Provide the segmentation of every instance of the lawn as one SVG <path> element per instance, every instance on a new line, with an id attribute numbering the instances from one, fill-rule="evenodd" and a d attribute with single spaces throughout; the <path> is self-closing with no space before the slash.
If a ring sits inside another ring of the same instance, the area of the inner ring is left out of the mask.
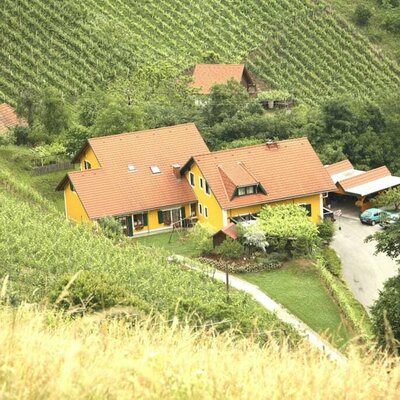
<path id="1" fill-rule="evenodd" d="M 340 347 L 346 343 L 353 336 L 349 330 L 343 323 L 339 309 L 327 291 L 310 262 L 300 261 L 293 261 L 282 268 L 278 270 L 253 273 L 240 274 L 239 277 L 256 285 L 269 296 L 286 307 L 289 311 L 307 324 L 318 333 L 322 333 L 332 336 L 333 342 Z"/>
<path id="2" fill-rule="evenodd" d="M 15 178 L 31 186 L 45 198 L 54 204 L 54 205 L 60 212 L 64 213 L 64 203 L 63 192 L 56 192 L 55 189 L 57 185 L 68 171 L 68 170 L 60 171 L 38 176 L 33 176 L 31 172 L 30 159 L 31 161 L 30 149 L 26 147 L 9 145 L 11 146 L 0 146 L 0 168 L 5 167 L 11 171 Z"/>
<path id="3" fill-rule="evenodd" d="M 171 236 L 171 232 L 157 234 L 140 237 L 134 239 L 139 243 L 146 246 L 150 246 L 159 247 L 163 248 L 172 254 L 178 254 L 183 256 L 192 257 L 196 257 L 200 256 L 200 253 L 193 242 L 188 239 L 187 231 L 175 231 Z"/>

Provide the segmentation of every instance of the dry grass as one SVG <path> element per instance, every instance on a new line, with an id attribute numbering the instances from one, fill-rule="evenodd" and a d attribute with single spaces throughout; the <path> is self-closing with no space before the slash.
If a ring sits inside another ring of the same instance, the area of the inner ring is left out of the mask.
<path id="1" fill-rule="evenodd" d="M 260 348 L 250 340 L 236 341 L 228 334 L 216 336 L 209 332 L 194 332 L 189 328 L 168 327 L 164 324 L 157 324 L 149 320 L 130 328 L 119 320 L 106 321 L 103 316 L 87 317 L 73 321 L 65 319 L 58 314 L 43 312 L 25 306 L 16 311 L 6 308 L 0 309 L 0 399 L 7 399 L 171 399 L 378 399 L 399 399 L 400 383 L 400 361 L 382 357 L 360 356 L 363 352 L 356 348 L 350 351 L 348 362 L 339 365 L 323 357 L 303 343 L 298 350 L 291 350 L 286 346 L 278 346 L 272 343 L 264 348 Z"/>

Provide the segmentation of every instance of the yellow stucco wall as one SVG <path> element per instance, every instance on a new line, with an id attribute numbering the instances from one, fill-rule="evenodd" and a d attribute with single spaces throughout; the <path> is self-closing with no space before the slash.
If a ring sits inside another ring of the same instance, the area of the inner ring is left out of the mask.
<path id="1" fill-rule="evenodd" d="M 197 217 L 199 221 L 203 223 L 207 222 L 214 226 L 218 230 L 223 227 L 223 215 L 222 210 L 220 206 L 212 192 L 212 190 L 210 195 L 206 194 L 205 189 L 205 185 L 206 181 L 200 170 L 197 165 L 198 164 L 193 164 L 190 170 L 191 171 L 187 171 L 185 175 L 187 180 L 190 181 L 189 173 L 193 173 L 195 177 L 195 184 L 193 188 L 194 191 L 198 200 L 197 211 Z M 203 212 L 201 215 L 199 212 L 199 204 L 201 204 L 203 208 Z M 208 207 L 208 219 L 205 215 L 204 207 Z M 203 178 L 204 183 L 202 189 L 200 186 L 200 178 Z"/>
<path id="2" fill-rule="evenodd" d="M 81 155 L 80 162 L 80 168 L 82 171 L 85 170 L 84 162 L 86 161 L 86 160 L 90 162 L 91 166 L 91 169 L 100 168 L 100 164 L 94 152 L 90 146 L 89 145 L 85 152 Z"/>
<path id="3" fill-rule="evenodd" d="M 199 222 L 208 222 L 218 230 L 224 226 L 223 211 L 212 192 L 210 196 L 205 193 L 205 180 L 198 166 L 194 163 L 189 171 L 185 175 L 187 179 L 190 183 L 189 172 L 193 173 L 195 177 L 195 183 L 194 190 L 198 199 L 198 203 L 203 205 L 203 215 L 199 215 L 199 207 L 197 207 L 197 215 Z M 320 223 L 322 221 L 321 210 L 322 205 L 321 204 L 322 200 L 320 194 L 315 195 L 286 200 L 268 204 L 272 206 L 280 204 L 311 204 L 311 220 L 316 223 Z M 255 214 L 259 212 L 264 205 L 265 204 L 256 205 L 234 209 L 226 210 L 227 221 L 229 224 L 229 219 L 236 216 L 250 214 Z M 208 206 L 208 219 L 204 215 L 204 206 Z M 201 176 L 204 180 L 204 186 L 202 190 L 199 180 Z"/>
<path id="4" fill-rule="evenodd" d="M 322 200 L 320 194 L 315 195 L 285 200 L 267 204 L 272 206 L 282 204 L 311 204 L 311 220 L 316 223 L 320 223 L 322 221 L 321 210 L 321 202 Z M 235 216 L 242 215 L 258 213 L 264 205 L 263 204 L 254 206 L 240 208 L 236 209 L 228 210 L 228 219 Z"/>
<path id="5" fill-rule="evenodd" d="M 87 213 L 83 206 L 81 201 L 77 193 L 72 191 L 70 187 L 69 182 L 64 189 L 64 196 L 66 212 L 67 217 L 72 220 L 79 222 L 85 222 L 90 221 Z"/>

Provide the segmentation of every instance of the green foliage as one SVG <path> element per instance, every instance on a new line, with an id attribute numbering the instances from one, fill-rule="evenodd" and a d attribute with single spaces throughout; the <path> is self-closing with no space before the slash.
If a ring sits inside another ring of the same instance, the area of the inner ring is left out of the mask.
<path id="1" fill-rule="evenodd" d="M 207 223 L 197 223 L 190 231 L 189 235 L 189 239 L 200 253 L 201 254 L 207 254 L 211 252 L 213 248 L 212 236 L 215 232 L 215 230 L 211 225 Z"/>
<path id="2" fill-rule="evenodd" d="M 51 135 L 57 135 L 69 128 L 71 121 L 71 114 L 67 103 L 60 92 L 54 88 L 46 88 L 40 93 L 39 106 L 38 104 L 37 116 L 40 122 L 43 126 L 46 132 Z"/>
<path id="3" fill-rule="evenodd" d="M 374 200 L 374 204 L 379 207 L 385 206 L 389 207 L 394 206 L 395 210 L 399 210 L 400 206 L 400 186 L 393 188 L 391 188 L 378 195 Z"/>
<path id="4" fill-rule="evenodd" d="M 99 111 L 96 117 L 93 129 L 97 136 L 116 134 L 125 132 L 129 132 L 142 129 L 143 123 L 143 116 L 139 108 L 132 106 L 119 99 L 110 99 L 106 107 Z"/>
<path id="5" fill-rule="evenodd" d="M 373 14 L 371 10 L 366 6 L 363 4 L 358 4 L 355 9 L 354 14 L 354 19 L 357 25 L 362 26 L 363 26 L 367 25 L 369 21 Z"/>
<path id="6" fill-rule="evenodd" d="M 324 219 L 322 223 L 318 225 L 318 234 L 321 239 L 324 243 L 330 244 L 332 241 L 334 236 L 335 230 L 334 224 L 331 220 Z"/>
<path id="7" fill-rule="evenodd" d="M 57 160 L 57 156 L 61 156 L 61 155 L 65 154 L 65 148 L 62 144 L 54 142 L 53 144 L 47 145 L 37 146 L 31 149 L 33 156 L 34 162 L 42 166 L 50 163 Z"/>
<path id="8" fill-rule="evenodd" d="M 372 332 L 371 322 L 365 309 L 354 297 L 346 285 L 342 282 L 329 271 L 325 264 L 325 260 L 321 257 L 319 257 L 315 265 L 317 271 L 327 287 L 330 293 L 336 301 L 340 308 L 352 325 L 354 330 L 360 335 L 362 339 L 370 339 Z"/>
<path id="9" fill-rule="evenodd" d="M 68 130 L 65 134 L 62 140 L 65 147 L 65 152 L 69 157 L 73 157 L 84 145 L 91 135 L 89 129 L 84 126 L 76 125 Z"/>
<path id="10" fill-rule="evenodd" d="M 311 243 L 315 240 L 318 234 L 317 226 L 307 217 L 307 210 L 295 204 L 286 204 L 288 205 L 269 206 L 265 206 L 261 209 L 257 225 L 267 234 L 267 240 L 269 236 L 281 238 L 303 238 L 307 240 Z"/>
<path id="11" fill-rule="evenodd" d="M 230 295 L 230 302 L 226 303 L 226 295 L 223 285 L 213 280 L 201 272 L 189 271 L 180 265 L 168 262 L 166 252 L 134 245 L 129 241 L 117 245 L 102 235 L 95 235 L 86 226 L 69 224 L 63 217 L 52 211 L 44 211 L 39 202 L 33 202 L 34 196 L 26 200 L 16 200 L 13 194 L 17 192 L 9 186 L 0 188 L 0 276 L 10 275 L 7 295 L 17 304 L 21 302 L 46 302 L 58 298 L 67 281 L 79 271 L 86 272 L 73 282 L 68 290 L 71 294 L 64 299 L 76 305 L 86 302 L 91 307 L 97 309 L 105 305 L 132 304 L 141 309 L 150 307 L 155 313 L 160 313 L 168 320 L 176 316 L 195 324 L 208 322 L 217 323 L 217 329 L 222 330 L 233 327 L 245 335 L 260 331 L 260 338 L 265 329 L 276 331 L 275 336 L 282 336 L 283 325 L 271 314 L 257 306 L 247 295 L 234 291 Z M 5 182 L 5 178 L 2 174 L 0 182 Z M 92 297 L 92 303 L 87 302 Z"/>
<path id="12" fill-rule="evenodd" d="M 386 16 L 383 23 L 384 28 L 390 32 L 391 32 L 397 35 L 400 34 L 400 9 L 395 9 L 397 10 L 391 10 L 386 13 Z"/>
<path id="13" fill-rule="evenodd" d="M 121 222 L 116 219 L 112 217 L 104 217 L 100 219 L 99 218 L 98 223 L 104 235 L 109 238 L 114 239 L 119 237 L 122 236 L 122 227 Z"/>
<path id="14" fill-rule="evenodd" d="M 377 52 L 365 38 L 353 32 L 353 28 L 344 23 L 340 15 L 324 1 L 283 0 L 274 2 L 262 2 L 255 0 L 230 4 L 215 0 L 194 3 L 188 0 L 165 1 L 161 4 L 157 1 L 135 2 L 110 0 L 100 4 L 94 1 L 66 0 L 61 8 L 57 0 L 36 1 L 33 5 L 25 1 L 3 0 L 4 4 L 0 11 L 5 44 L 2 49 L 0 101 L 15 99 L 29 87 L 40 89 L 47 81 L 66 95 L 74 97 L 88 89 L 103 86 L 121 76 L 131 77 L 142 63 L 157 65 L 168 59 L 183 71 L 197 62 L 219 62 L 238 63 L 245 59 L 250 68 L 272 88 L 288 88 L 301 100 L 313 104 L 333 95 L 347 93 L 371 98 L 386 90 L 395 90 L 399 88 L 398 68 L 391 60 Z"/>
<path id="15" fill-rule="evenodd" d="M 339 258 L 334 249 L 327 247 L 322 250 L 322 256 L 325 262 L 325 266 L 331 274 L 339 278 L 343 277 L 342 276 L 342 266 L 340 258 Z"/>
<path id="16" fill-rule="evenodd" d="M 211 126 L 233 117 L 246 110 L 250 101 L 249 95 L 244 87 L 233 79 L 230 79 L 227 84 L 218 84 L 214 85 L 204 108 L 204 118 L 206 123 Z"/>
<path id="17" fill-rule="evenodd" d="M 141 311 L 150 312 L 151 308 L 149 305 L 130 293 L 128 287 L 116 279 L 114 275 L 107 271 L 96 272 L 88 270 L 79 272 L 76 278 L 71 280 L 71 276 L 67 275 L 60 277 L 59 285 L 53 292 L 49 294 L 49 299 L 52 304 L 57 302 L 57 306 L 67 309 L 74 310 L 79 313 L 88 312 L 99 311 L 117 306 L 126 306 L 138 308 Z M 68 286 L 68 289 L 64 292 Z"/>
<path id="18" fill-rule="evenodd" d="M 243 231 L 240 236 L 237 237 L 242 239 L 240 240 L 251 250 L 255 250 L 253 249 L 260 250 L 265 252 L 270 243 L 266 240 L 266 236 L 265 232 L 261 230 L 258 226 L 254 224 L 247 227 L 242 227 Z"/>
<path id="19" fill-rule="evenodd" d="M 279 100 L 283 101 L 286 100 L 290 100 L 294 97 L 286 90 L 268 90 L 270 91 L 265 91 L 260 93 L 257 95 L 257 99 L 261 101 L 266 100 Z"/>
<path id="20" fill-rule="evenodd" d="M 29 142 L 29 137 L 30 129 L 26 127 L 20 126 L 16 126 L 13 130 L 15 138 L 15 144 L 20 145 L 27 145 Z"/>
<path id="21" fill-rule="evenodd" d="M 376 241 L 376 251 L 377 253 L 381 252 L 394 259 L 400 258 L 400 224 L 392 224 L 385 229 L 385 231 L 377 232 L 373 235 L 368 236 L 365 241 Z"/>
<path id="22" fill-rule="evenodd" d="M 372 321 L 375 335 L 381 345 L 386 347 L 390 350 L 399 350 L 400 336 L 400 273 L 397 276 L 390 278 L 385 282 L 384 287 L 379 296 L 371 308 Z"/>
<path id="23" fill-rule="evenodd" d="M 243 256 L 245 251 L 244 246 L 237 240 L 235 240 L 229 237 L 227 237 L 221 244 L 214 249 L 214 251 L 216 254 L 228 259 L 237 259 Z"/>

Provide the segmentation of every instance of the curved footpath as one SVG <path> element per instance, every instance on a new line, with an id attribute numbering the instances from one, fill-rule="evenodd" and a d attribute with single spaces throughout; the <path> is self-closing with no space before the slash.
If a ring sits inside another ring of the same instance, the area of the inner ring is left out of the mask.
<path id="1" fill-rule="evenodd" d="M 346 358 L 332 346 L 324 340 L 313 330 L 310 327 L 293 315 L 281 305 L 269 297 L 256 286 L 232 275 L 229 275 L 229 285 L 234 288 L 245 292 L 248 294 L 264 308 L 269 311 L 275 313 L 278 319 L 290 325 L 296 329 L 300 335 L 309 341 L 311 345 L 315 347 L 327 355 L 331 359 L 338 362 L 345 362 Z M 218 270 L 207 272 L 194 265 L 189 264 L 190 259 L 176 255 L 169 259 L 169 261 L 176 261 L 181 263 L 188 268 L 206 273 L 214 279 L 224 282 L 226 282 L 226 273 Z"/>

